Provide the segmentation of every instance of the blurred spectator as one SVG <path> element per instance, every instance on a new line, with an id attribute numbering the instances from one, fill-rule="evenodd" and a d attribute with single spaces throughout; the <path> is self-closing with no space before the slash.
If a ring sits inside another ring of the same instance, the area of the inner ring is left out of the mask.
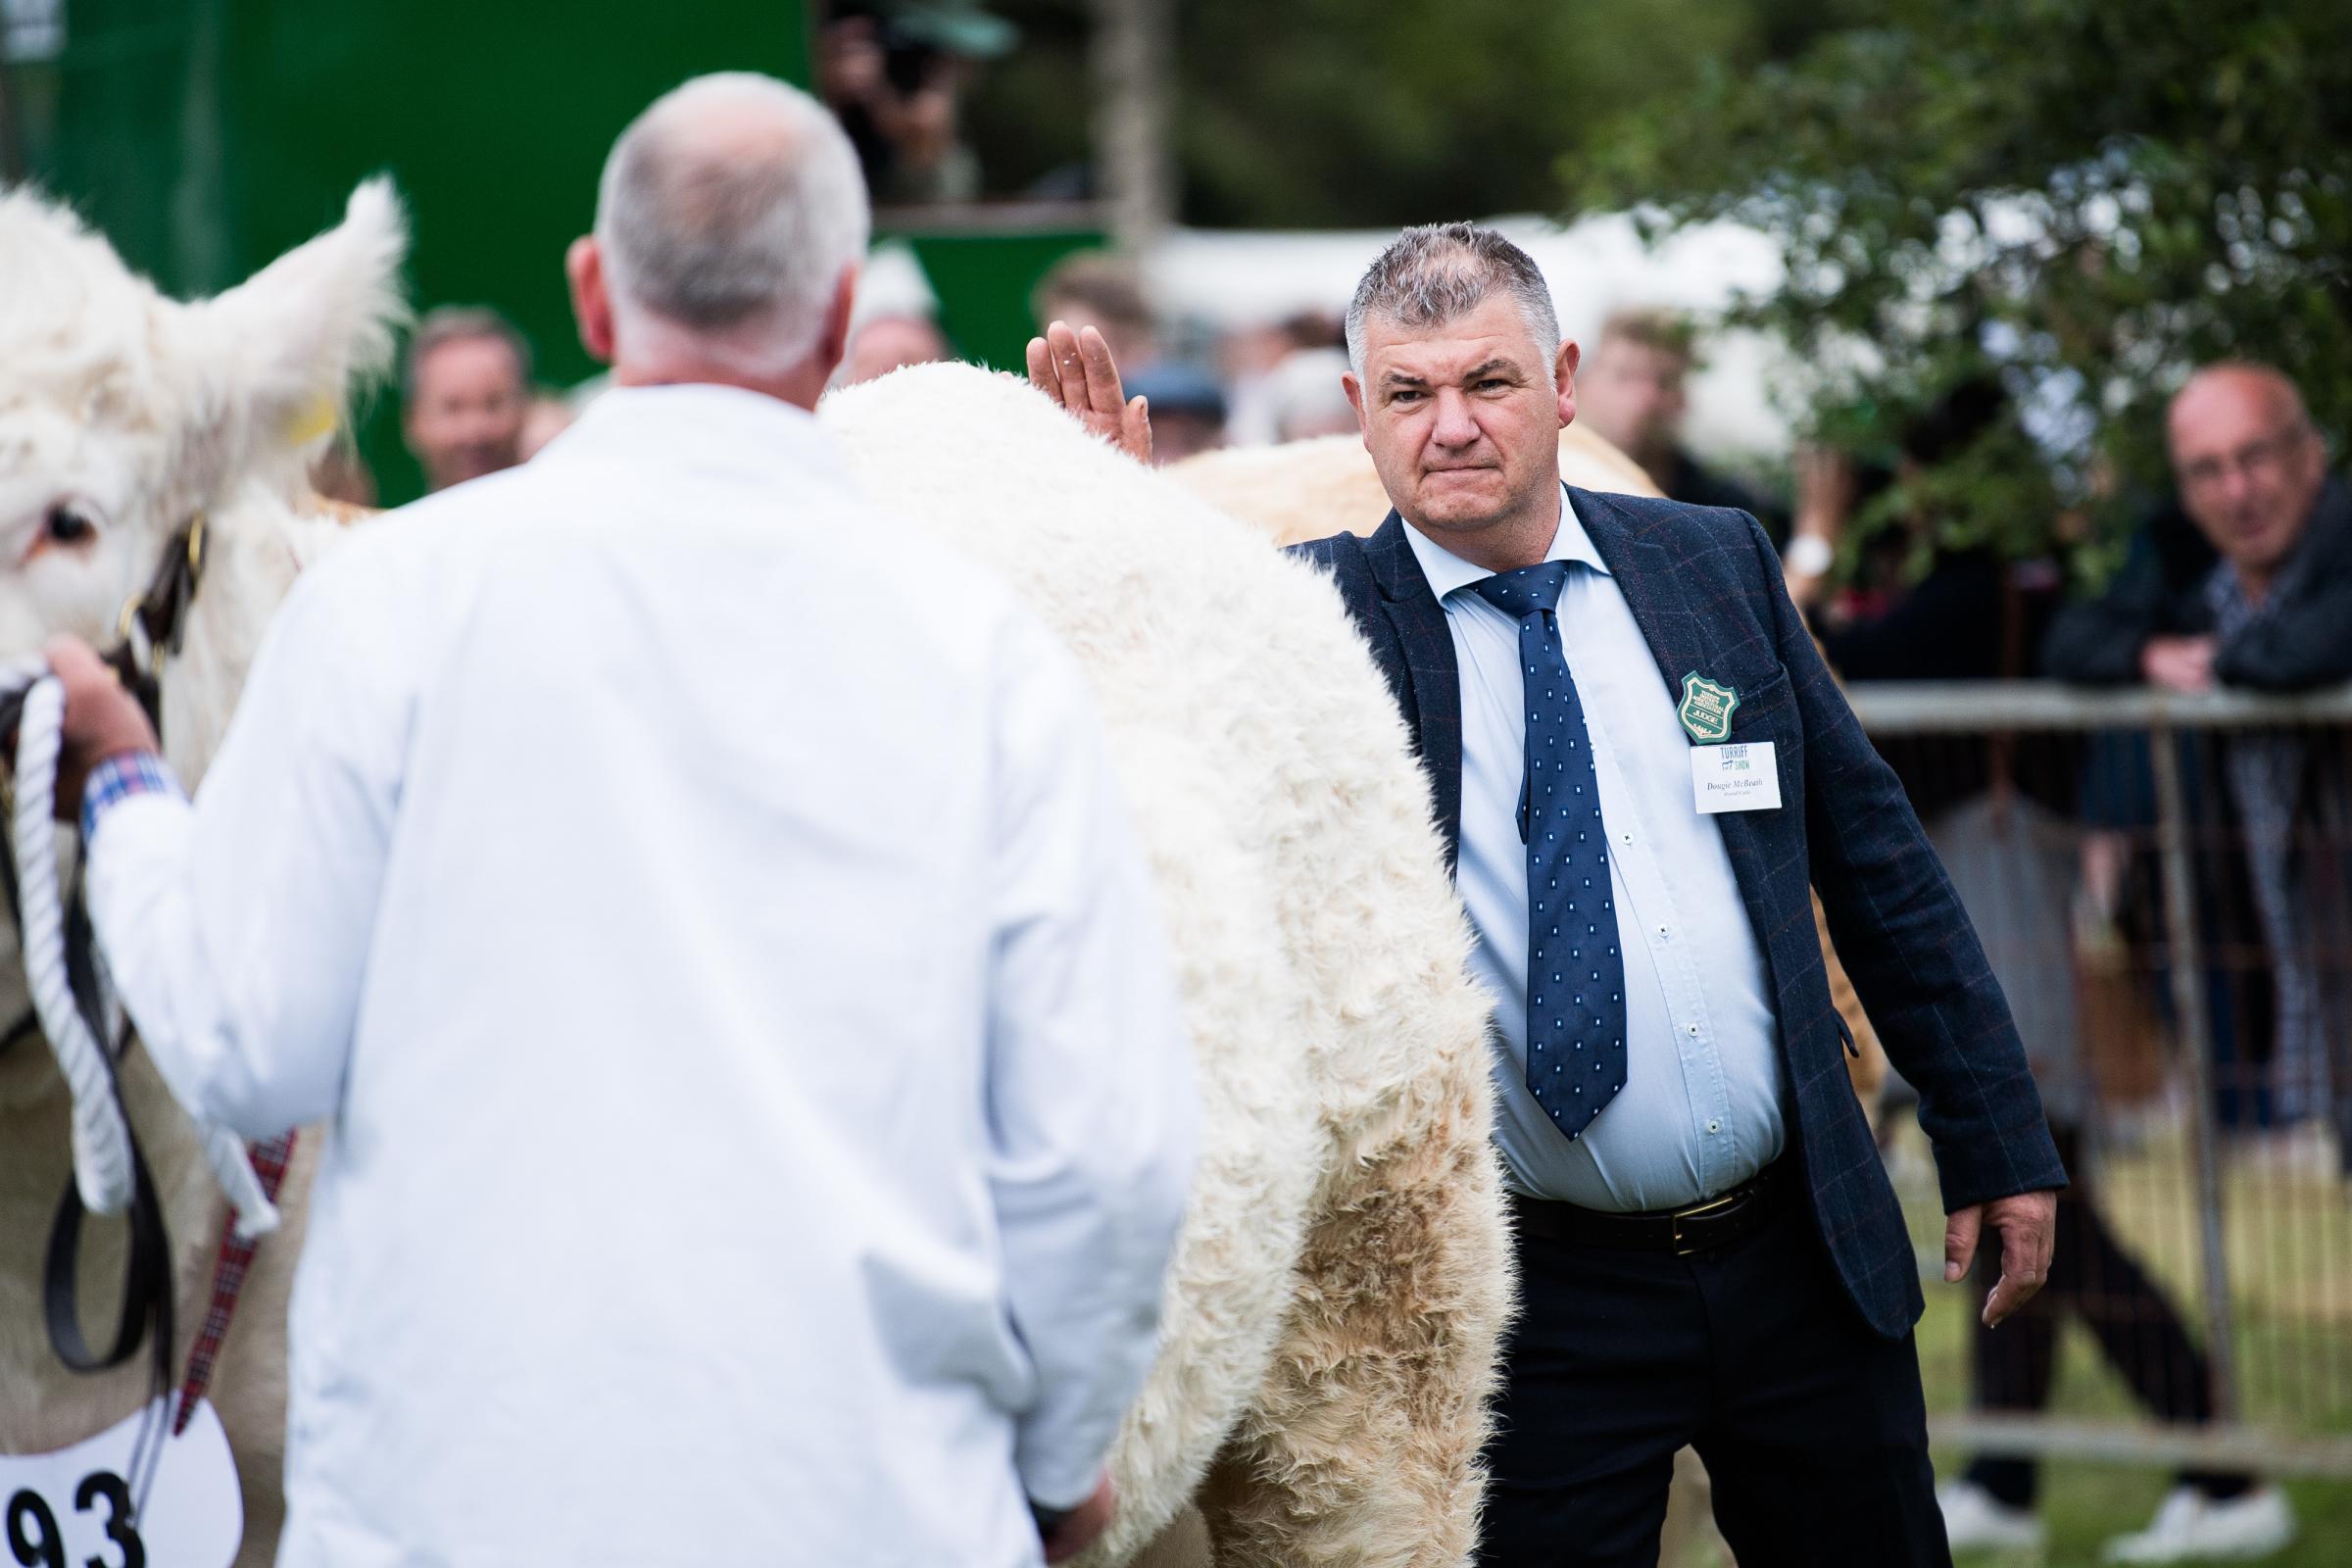
<path id="1" fill-rule="evenodd" d="M 1196 367 L 1178 361 L 1160 361 L 1125 377 L 1125 393 L 1146 399 L 1152 435 L 1152 462 L 1161 466 L 1223 445 L 1227 404 L 1213 376 Z"/>
<path id="2" fill-rule="evenodd" d="M 860 270 L 850 324 L 850 342 L 832 384 L 842 386 L 870 380 L 906 366 L 954 359 L 954 349 L 938 322 L 940 303 L 917 254 L 906 240 L 890 240 L 873 248 Z"/>
<path id="3" fill-rule="evenodd" d="M 1889 742 L 1883 751 L 1901 775 L 2017 1018 L 2054 1138 L 2075 1184 L 2058 1194 L 2058 1241 L 2044 1292 L 1999 1330 L 1972 1327 L 1976 1403 L 1988 1411 L 2029 1412 L 2045 1408 L 2053 1386 L 2059 1317 L 2077 1313 L 2134 1396 L 2161 1420 L 2201 1425 L 2214 1417 L 2210 1371 L 2169 1299 L 2110 1230 L 2096 1201 L 2091 1144 L 2080 1132 L 2093 1111 L 2074 956 L 2072 907 L 2079 860 L 2072 812 L 2079 767 L 2072 750 L 2057 741 L 2005 738 Z M 1988 548 L 1949 549 L 1936 544 L 1941 518 L 1919 513 L 1905 519 L 1903 545 L 1930 554 L 1926 574 L 1871 612 L 1816 617 L 1823 648 L 1842 676 L 1858 680 L 2016 678 L 2029 672 L 2035 646 L 2054 613 L 2058 575 L 2049 562 L 2007 563 Z M 2293 1536 L 2284 1495 L 2238 1473 L 2187 1472 L 2148 1531 L 2113 1544 L 2112 1554 L 2131 1561 L 2175 1561 L 2183 1543 L 2201 1547 L 2227 1541 L 2273 1548 Z M 2035 1513 L 2039 1475 L 2031 1459 L 1984 1457 L 1939 1493 L 1952 1549 L 2039 1548 L 2045 1532 Z M 1957 387 L 1905 432 L 1895 477 L 1902 484 L 1962 452 L 2014 413 L 1997 383 L 1972 380 Z M 1804 530 L 1835 550 L 1852 486 L 1820 455 Z M 1980 1290 L 1988 1291 L 1998 1268 L 1979 1271 Z"/>
<path id="4" fill-rule="evenodd" d="M 1688 401 L 1686 383 L 1695 360 L 1695 327 L 1685 315 L 1656 307 L 1618 310 L 1604 320 L 1598 340 L 1576 377 L 1578 417 L 1639 464 L 1668 498 L 1699 505 L 1735 507 L 1756 514 L 1776 543 L 1786 536 L 1788 520 L 1781 508 L 1739 481 L 1703 466 L 1679 443 Z"/>
<path id="5" fill-rule="evenodd" d="M 1359 423 L 1341 381 L 1349 367 L 1345 349 L 1338 348 L 1296 350 L 1281 362 L 1266 378 L 1267 407 L 1273 422 L 1273 438 L 1281 443 L 1320 436 L 1358 433 Z"/>
<path id="6" fill-rule="evenodd" d="M 1303 311 L 1278 321 L 1230 331 L 1220 340 L 1217 357 L 1219 377 L 1228 390 L 1229 412 L 1226 429 L 1228 444 L 1239 446 L 1270 444 L 1287 438 L 1278 433 L 1273 401 L 1272 375 L 1285 361 L 1302 350 L 1344 348 L 1344 324 L 1336 316 Z"/>
<path id="7" fill-rule="evenodd" d="M 2276 692 L 2305 689 L 2352 677 L 2352 490 L 2328 475 L 2326 449 L 2292 382 L 2271 368 L 2225 363 L 2199 370 L 2173 400 L 2166 431 L 2181 508 L 2212 555 L 2151 527 L 2104 598 L 2070 610 L 2053 629 L 2044 653 L 2052 673 L 2076 681 L 2110 684 L 2137 679 L 2190 693 L 2221 683 Z M 2319 1119 L 2333 1107 L 2337 1162 L 2352 1152 L 2352 1065 L 2347 1061 L 2352 906 L 2345 858 L 2352 843 L 2352 788 L 2341 746 L 2305 732 L 2229 733 L 2193 754 L 2207 765 L 2189 769 L 2211 853 L 2200 855 L 2200 923 L 2212 927 L 2207 951 L 2256 949 L 2268 970 L 2267 990 L 2244 1008 L 2221 1006 L 2230 974 L 2209 973 L 2206 988 L 2217 996 L 2216 1063 L 2225 1121 L 2306 1129 L 2271 1146 L 2289 1164 L 2320 1163 L 2328 1157 Z"/>
<path id="8" fill-rule="evenodd" d="M 1127 261 L 1100 252 L 1081 252 L 1058 262 L 1038 285 L 1032 304 L 1040 328 L 1056 319 L 1066 323 L 1076 332 L 1091 324 L 1101 332 L 1121 371 L 1148 369 L 1159 359 L 1160 347 L 1156 324 L 1137 270 Z"/>
<path id="9" fill-rule="evenodd" d="M 875 317 L 857 328 L 851 337 L 837 385 L 856 385 L 908 366 L 952 360 L 953 352 L 940 328 L 928 317 L 887 315 Z"/>
<path id="10" fill-rule="evenodd" d="M 817 62 L 819 94 L 841 121 L 858 153 L 875 206 L 975 201 L 982 195 L 981 167 L 961 133 L 960 103 L 980 63 L 1006 54 L 1019 39 L 1016 26 L 965 0 L 845 0 L 834 5 L 820 36 Z"/>
<path id="11" fill-rule="evenodd" d="M 534 393 L 527 407 L 518 445 L 518 462 L 528 462 L 576 420 L 578 410 L 564 393 L 542 389 Z"/>
<path id="12" fill-rule="evenodd" d="M 2158 522 L 2134 544 L 2132 559 L 2101 600 L 2070 610 L 2053 630 L 2045 655 L 2053 674 L 2080 682 L 2109 684 L 2142 680 L 2191 693 L 2221 683 L 2276 691 L 2306 689 L 2352 677 L 2352 494 L 2327 474 L 2327 451 L 2293 384 L 2268 367 L 2222 365 L 2203 369 L 2175 397 L 2166 431 L 2182 509 L 2203 544 Z"/>
<path id="13" fill-rule="evenodd" d="M 531 359 L 526 341 L 501 315 L 480 307 L 443 307 L 427 314 L 410 340 L 404 370 L 404 436 L 424 474 L 427 490 L 436 491 L 520 463 L 520 445 L 531 387 Z"/>

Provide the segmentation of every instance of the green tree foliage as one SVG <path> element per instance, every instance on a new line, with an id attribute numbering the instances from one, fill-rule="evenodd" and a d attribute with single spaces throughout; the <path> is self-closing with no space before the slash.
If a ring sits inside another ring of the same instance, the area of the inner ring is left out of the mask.
<path id="1" fill-rule="evenodd" d="M 1544 209 L 1555 160 L 1579 161 L 1601 121 L 1696 86 L 1703 60 L 1750 63 L 1765 45 L 1758 5 L 1721 0 L 1651 0 L 1637 6 L 1493 0 L 1447 0 L 1444 5 L 1384 0 L 1195 0 L 1180 10 L 1183 93 L 1179 126 L 1187 215 L 1199 222 L 1244 226 L 1385 225 Z"/>
<path id="2" fill-rule="evenodd" d="M 1555 163 L 1583 157 L 1602 122 L 1651 101 L 1693 91 L 1708 60 L 1743 70 L 1815 30 L 1821 6 L 1788 0 L 1646 0 L 1636 6 L 1540 0 L 1183 0 L 1177 7 L 1173 131 L 1185 221 L 1210 226 L 1299 228 L 1382 225 L 1549 208 L 1556 198 Z M 1091 6 L 1084 0 L 989 0 L 989 7 L 1023 27 L 1021 50 L 988 68 L 976 85 L 970 120 L 994 193 L 1016 194 L 1049 172 L 1085 163 L 1091 99 L 1083 62 Z"/>
<path id="3" fill-rule="evenodd" d="M 1993 376 L 2012 394 L 2011 413 L 1964 449 L 1947 452 L 1878 505 L 1877 516 L 1925 508 L 1951 543 L 1988 539 L 2019 555 L 2051 549 L 2066 510 L 2087 504 L 2109 548 L 2144 497 L 2166 485 L 2161 405 L 2190 365 L 2228 356 L 2271 362 L 2297 379 L 2338 453 L 2352 427 L 2352 11 L 2339 0 L 1887 0 L 1871 21 L 1826 31 L 1788 60 L 1751 71 L 1710 70 L 1700 92 L 1651 101 L 1591 140 L 1598 155 L 1560 166 L 1576 207 L 1650 206 L 1660 228 L 1726 216 L 1764 227 L 1788 247 L 1788 283 L 1740 315 L 1783 335 L 1814 373 L 1799 393 L 1826 440 L 1888 455 L 1953 388 Z M 2071 415 L 2081 434 L 2053 456 L 2027 436 L 2019 410 L 2036 401 Z"/>

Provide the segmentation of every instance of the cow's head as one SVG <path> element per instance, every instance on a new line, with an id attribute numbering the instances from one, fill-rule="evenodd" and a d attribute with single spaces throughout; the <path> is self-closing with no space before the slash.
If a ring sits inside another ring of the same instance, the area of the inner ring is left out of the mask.
<path id="1" fill-rule="evenodd" d="M 355 380 L 385 368 L 402 309 L 396 275 L 406 248 L 406 221 L 388 182 L 375 179 L 356 189 L 341 224 L 282 257 L 243 284 L 208 301 L 180 303 L 163 297 L 65 210 L 24 189 L 0 192 L 0 658 L 30 650 L 52 632 L 72 631 L 102 645 L 112 639 L 122 605 L 144 591 L 173 534 L 198 514 L 219 514 L 259 493 L 283 501 L 300 493 L 309 460 L 332 432 Z"/>

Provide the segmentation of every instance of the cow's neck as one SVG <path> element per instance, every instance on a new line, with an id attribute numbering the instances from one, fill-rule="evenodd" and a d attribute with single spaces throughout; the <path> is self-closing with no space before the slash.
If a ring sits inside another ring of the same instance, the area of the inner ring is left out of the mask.
<path id="1" fill-rule="evenodd" d="M 191 603 L 181 649 L 165 666 L 162 684 L 163 730 L 166 752 L 176 773 L 191 790 L 202 777 L 218 749 L 263 633 L 304 564 L 336 526 L 295 514 L 281 500 L 258 489 L 248 491 L 209 518 L 207 560 L 202 579 Z"/>

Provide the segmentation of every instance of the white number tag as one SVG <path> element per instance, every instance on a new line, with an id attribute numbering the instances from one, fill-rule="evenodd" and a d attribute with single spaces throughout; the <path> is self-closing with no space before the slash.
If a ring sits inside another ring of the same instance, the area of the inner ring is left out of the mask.
<path id="1" fill-rule="evenodd" d="M 1774 742 L 1695 746 L 1690 751 L 1696 808 L 1702 814 L 1775 808 L 1782 807 Z"/>
<path id="2" fill-rule="evenodd" d="M 211 1404 L 201 1402 L 183 1434 L 166 1439 L 148 1497 L 135 1516 L 128 1479 L 142 1420 L 138 1415 L 69 1448 L 39 1455 L 0 1456 L 0 1531 L 9 1552 L 0 1562 L 42 1568 L 228 1568 L 240 1544 L 243 1522 L 241 1494 L 224 1431 Z M 169 1420 L 159 1409 L 152 1420 Z"/>

